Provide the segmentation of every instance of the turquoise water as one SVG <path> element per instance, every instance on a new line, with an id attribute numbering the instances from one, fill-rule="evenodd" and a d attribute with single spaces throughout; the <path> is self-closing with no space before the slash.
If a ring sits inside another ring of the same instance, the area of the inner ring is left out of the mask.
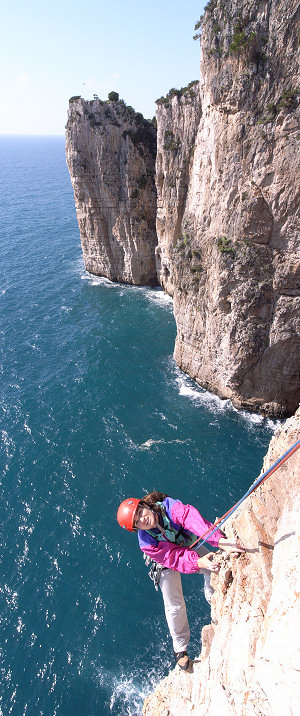
<path id="1" fill-rule="evenodd" d="M 164 620 L 161 596 L 155 592 L 136 544 L 136 536 L 121 532 L 114 517 L 119 503 L 125 496 L 138 495 L 156 488 L 197 506 L 212 521 L 235 503 L 258 473 L 274 427 L 273 423 L 234 410 L 231 406 L 199 388 L 178 370 L 172 358 L 175 330 L 171 301 L 159 290 L 120 286 L 86 274 L 83 264 L 72 190 L 66 166 L 63 138 L 1 138 L 0 142 L 1 170 L 1 358 L 1 521 L 0 650 L 1 714 L 103 716 L 140 714 L 144 696 L 171 666 L 171 645 Z M 191 656 L 200 651 L 200 628 L 209 621 L 209 609 L 204 600 L 199 576 L 193 575 L 183 578 L 192 633 Z"/>

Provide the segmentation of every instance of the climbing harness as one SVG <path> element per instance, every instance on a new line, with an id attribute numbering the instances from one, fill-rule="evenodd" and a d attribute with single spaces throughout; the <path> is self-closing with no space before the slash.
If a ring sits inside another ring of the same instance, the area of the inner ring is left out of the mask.
<path id="1" fill-rule="evenodd" d="M 209 528 L 203 535 L 197 538 L 189 548 L 190 549 L 194 549 L 196 544 L 199 546 L 205 543 L 233 513 L 249 495 L 253 493 L 258 487 L 280 467 L 285 463 L 288 459 L 300 446 L 300 440 L 299 440 L 291 446 L 282 456 L 275 461 L 271 467 L 267 469 L 264 473 L 257 478 L 253 484 L 239 501 L 218 520 L 216 522 L 213 529 Z"/>
<path id="2" fill-rule="evenodd" d="M 160 507 L 160 512 L 163 522 L 163 528 L 159 525 L 159 533 L 153 530 L 146 530 L 157 542 L 162 541 L 166 541 L 187 547 L 197 536 L 194 534 L 188 534 L 182 527 L 178 530 L 174 529 L 164 507 L 163 503 L 157 501 L 156 505 Z M 145 561 L 145 565 L 150 568 L 148 575 L 153 582 L 156 592 L 158 589 L 162 571 L 166 568 L 153 560 L 149 556 L 144 553 L 143 556 Z"/>
<path id="3" fill-rule="evenodd" d="M 150 567 L 150 571 L 149 569 L 148 575 L 153 582 L 154 584 L 155 590 L 158 591 L 158 588 L 162 571 L 166 568 L 152 560 L 149 556 L 144 553 L 143 554 L 143 559 L 144 557 L 146 567 Z"/>

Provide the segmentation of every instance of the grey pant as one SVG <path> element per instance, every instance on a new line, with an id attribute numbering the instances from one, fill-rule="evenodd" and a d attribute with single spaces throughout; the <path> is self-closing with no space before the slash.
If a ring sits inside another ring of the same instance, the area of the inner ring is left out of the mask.
<path id="1" fill-rule="evenodd" d="M 180 573 L 169 569 L 162 570 L 159 585 L 163 596 L 166 619 L 173 642 L 173 648 L 175 652 L 186 651 L 190 637 L 190 632 L 182 586 L 181 577 Z M 210 571 L 204 569 L 198 572 L 204 576 L 204 592 L 206 600 L 210 603 L 213 592 L 210 582 Z M 195 550 L 202 557 L 210 551 L 205 547 L 201 546 Z"/>

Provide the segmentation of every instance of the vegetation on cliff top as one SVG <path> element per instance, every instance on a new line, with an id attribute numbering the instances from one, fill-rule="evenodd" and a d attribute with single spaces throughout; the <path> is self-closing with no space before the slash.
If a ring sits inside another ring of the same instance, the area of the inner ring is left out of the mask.
<path id="1" fill-rule="evenodd" d="M 197 40 L 201 38 L 201 31 L 203 19 L 206 12 L 209 13 L 213 12 L 217 4 L 217 0 L 209 0 L 204 9 L 203 15 L 199 17 L 201 18 L 196 22 L 194 28 L 195 34 L 193 37 L 194 40 Z M 222 0 L 221 4 L 223 7 L 224 3 Z"/>
<path id="2" fill-rule="evenodd" d="M 100 107 L 108 108 L 104 110 L 106 118 L 115 123 L 117 123 L 117 119 L 113 117 L 109 109 L 109 105 L 114 105 L 118 111 L 125 115 L 125 118 L 134 122 L 139 129 L 143 128 L 151 128 L 157 130 L 157 125 L 156 118 L 149 119 L 145 119 L 142 113 L 136 112 L 134 108 L 126 103 L 123 99 L 119 99 L 119 94 L 114 91 L 108 92 L 108 100 L 101 100 L 95 93 L 92 100 L 86 100 L 79 95 L 72 96 L 69 100 L 69 105 L 73 105 L 80 100 L 82 104 L 83 114 L 88 116 L 92 127 L 102 124 L 102 120 L 97 114 L 97 109 Z M 81 116 L 77 110 L 75 115 L 69 117 L 68 122 L 70 123 Z"/>
<path id="3" fill-rule="evenodd" d="M 182 89 L 171 88 L 165 97 L 163 96 L 156 100 L 156 104 L 161 105 L 169 106 L 170 101 L 173 97 L 177 97 L 179 101 L 183 97 L 186 99 L 193 99 L 196 95 L 195 89 L 199 82 L 198 80 L 193 80 L 187 86 L 180 88 Z"/>
<path id="4" fill-rule="evenodd" d="M 111 101 L 116 101 L 116 103 L 119 99 L 119 94 L 117 92 L 113 91 L 110 91 L 108 95 L 108 100 Z"/>

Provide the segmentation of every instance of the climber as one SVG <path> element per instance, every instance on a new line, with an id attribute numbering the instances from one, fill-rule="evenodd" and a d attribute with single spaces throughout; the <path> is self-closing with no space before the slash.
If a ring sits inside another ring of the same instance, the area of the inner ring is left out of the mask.
<path id="1" fill-rule="evenodd" d="M 186 505 L 160 492 L 153 492 L 141 498 L 127 498 L 120 504 L 117 514 L 117 519 L 120 526 L 125 529 L 138 532 L 139 545 L 146 558 L 146 565 L 151 564 L 150 575 L 157 589 L 158 583 L 163 597 L 166 618 L 173 643 L 173 649 L 176 662 L 182 670 L 187 671 L 190 662 L 187 652 L 190 633 L 182 587 L 180 573 L 198 573 L 204 575 L 204 593 L 209 604 L 214 591 L 210 583 L 210 573 L 219 572 L 219 566 L 214 560 L 215 554 L 202 545 L 194 550 L 188 547 L 212 525 L 201 516 L 197 509 L 190 505 Z M 244 551 L 243 547 L 236 543 L 229 542 L 222 532 L 218 529 L 207 541 L 214 546 L 220 548 L 233 556 L 237 556 Z"/>

